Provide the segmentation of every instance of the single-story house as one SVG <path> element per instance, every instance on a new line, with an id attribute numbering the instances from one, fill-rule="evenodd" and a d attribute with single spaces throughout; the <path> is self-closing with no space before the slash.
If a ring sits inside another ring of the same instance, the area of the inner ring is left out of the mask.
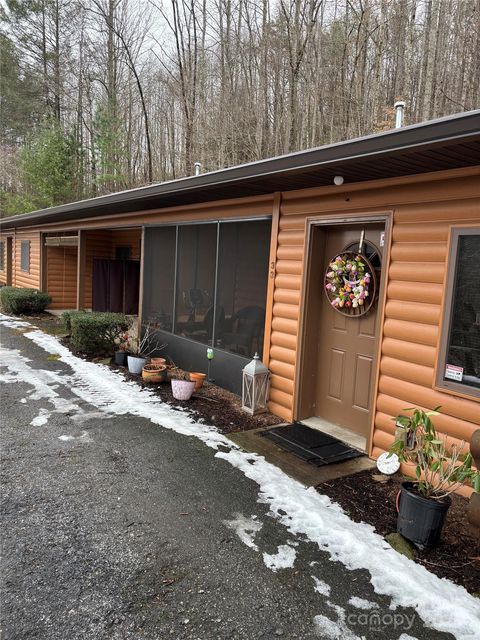
<path id="1" fill-rule="evenodd" d="M 257 350 L 271 371 L 270 410 L 287 421 L 315 418 L 310 424 L 342 426 L 371 457 L 378 457 L 392 442 L 395 427 L 392 417 L 408 406 L 442 407 L 436 426 L 454 441 L 468 441 L 480 424 L 480 114 L 477 110 L 305 151 L 1 219 L 0 281 L 14 286 L 39 288 L 52 296 L 52 309 L 123 310 L 152 325 L 174 361 L 188 370 L 207 371 L 207 346 L 215 350 L 210 373 L 218 384 L 239 394 L 242 369 Z M 326 283 L 337 255 L 364 255 L 372 277 L 361 305 L 340 305 Z"/>

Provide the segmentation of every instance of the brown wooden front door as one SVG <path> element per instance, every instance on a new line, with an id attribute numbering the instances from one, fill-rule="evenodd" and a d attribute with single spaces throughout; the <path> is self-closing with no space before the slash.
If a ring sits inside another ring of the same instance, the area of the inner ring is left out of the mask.
<path id="1" fill-rule="evenodd" d="M 320 308 L 320 318 L 318 340 L 318 354 L 316 400 L 316 415 L 335 424 L 342 426 L 364 437 L 368 437 L 371 388 L 374 367 L 375 339 L 378 321 L 378 303 L 376 302 L 368 313 L 359 317 L 347 317 L 332 308 L 326 296 L 323 295 Z M 365 243 L 363 252 L 368 258 L 370 253 L 378 277 L 377 298 L 381 272 L 381 236 L 385 225 L 378 223 L 368 225 L 342 226 L 329 227 L 325 232 L 325 246 L 323 270 L 321 280 L 323 287 L 323 276 L 329 263 L 336 255 L 347 248 L 353 251 L 357 251 L 361 231 L 364 230 Z"/>

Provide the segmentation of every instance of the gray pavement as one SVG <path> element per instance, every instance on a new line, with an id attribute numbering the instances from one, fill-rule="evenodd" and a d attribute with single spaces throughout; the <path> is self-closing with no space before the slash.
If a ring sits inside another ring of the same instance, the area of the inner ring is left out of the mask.
<path id="1" fill-rule="evenodd" d="M 392 620 L 381 629 L 368 621 L 367 612 L 347 604 L 352 595 L 378 603 L 379 611 L 389 613 L 390 599 L 375 594 L 366 571 L 350 571 L 306 540 L 296 539 L 270 513 L 267 505 L 257 503 L 259 487 L 197 439 L 183 436 L 138 417 L 109 415 L 79 400 L 58 376 L 52 386 L 58 395 L 82 410 L 80 420 L 77 411 L 53 412 L 46 398 L 33 399 L 28 371 L 72 372 L 63 362 L 47 359 L 48 354 L 15 329 L 1 328 L 2 345 L 7 351 L 17 350 L 30 359 L 24 382 L 1 383 L 2 497 L 2 636 L 4 640 L 148 639 L 255 640 L 336 638 L 327 621 L 343 619 L 342 639 L 398 640 L 403 632 L 419 640 L 442 640 L 453 636 L 425 628 L 413 609 L 396 610 L 409 621 L 395 628 Z M 257 549 L 247 546 L 224 522 L 234 520 L 240 514 L 263 524 L 254 538 Z M 279 545 L 291 544 L 297 554 L 293 567 L 272 571 L 263 560 L 263 553 L 275 554 Z M 332 588 L 329 596 L 315 591 L 314 575 Z"/>

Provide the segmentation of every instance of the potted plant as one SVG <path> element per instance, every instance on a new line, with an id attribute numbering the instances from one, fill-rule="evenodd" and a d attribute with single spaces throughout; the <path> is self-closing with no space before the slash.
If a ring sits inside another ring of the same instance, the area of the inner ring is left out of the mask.
<path id="1" fill-rule="evenodd" d="M 142 372 L 142 377 L 144 382 L 151 383 L 158 383 L 166 381 L 167 377 L 167 369 L 166 365 L 152 364 L 153 363 L 144 365 Z"/>
<path id="2" fill-rule="evenodd" d="M 448 445 L 446 436 L 438 434 L 430 417 L 438 414 L 439 406 L 433 411 L 424 411 L 418 408 L 406 409 L 411 415 L 399 415 L 394 419 L 397 427 L 395 440 L 389 450 L 390 454 L 396 454 L 400 461 L 415 465 L 416 480 L 403 482 L 397 498 L 397 509 L 398 513 L 397 530 L 401 535 L 423 549 L 434 546 L 439 540 L 448 509 L 451 503 L 450 494 L 466 482 L 470 482 L 476 492 L 480 491 L 480 472 L 472 468 L 473 459 L 470 453 L 464 453 L 465 443 Z"/>
<path id="3" fill-rule="evenodd" d="M 165 347 L 167 345 L 158 345 L 152 334 L 151 325 L 147 324 L 142 327 L 143 331 L 141 337 L 138 334 L 138 327 L 134 324 L 129 334 L 127 345 L 129 353 L 127 359 L 129 372 L 138 375 L 142 373 L 143 367 L 147 364 L 150 354 Z"/>
<path id="4" fill-rule="evenodd" d="M 126 366 L 127 364 L 128 351 L 127 350 L 129 334 L 127 333 L 119 335 L 115 342 L 118 347 L 114 354 L 114 358 L 115 364 L 122 366 Z"/>
<path id="5" fill-rule="evenodd" d="M 189 401 L 195 389 L 195 381 L 190 381 L 190 374 L 175 367 L 170 373 L 172 392 L 174 398 L 181 401 Z"/>
<path id="6" fill-rule="evenodd" d="M 205 373 L 195 372 L 190 372 L 190 380 L 194 381 L 195 383 L 195 391 L 196 391 L 200 390 L 207 376 Z"/>

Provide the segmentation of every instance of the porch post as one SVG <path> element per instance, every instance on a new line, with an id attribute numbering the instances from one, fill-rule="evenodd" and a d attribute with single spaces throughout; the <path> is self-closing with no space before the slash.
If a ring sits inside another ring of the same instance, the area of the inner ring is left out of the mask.
<path id="1" fill-rule="evenodd" d="M 84 294 L 85 282 L 86 252 L 86 230 L 79 230 L 78 233 L 77 262 L 77 284 L 76 307 L 77 310 L 84 308 L 84 302 L 85 298 Z"/>
<path id="2" fill-rule="evenodd" d="M 45 293 L 48 293 L 48 270 L 47 253 L 48 249 L 45 244 L 46 238 L 46 234 L 40 232 L 40 290 Z"/>
<path id="3" fill-rule="evenodd" d="M 272 211 L 272 221 L 270 247 L 268 271 L 268 278 L 266 302 L 266 308 L 264 334 L 263 358 L 263 362 L 268 368 L 270 359 L 271 337 L 272 330 L 273 310 L 275 283 L 277 254 L 281 197 L 281 192 L 276 192 L 274 195 Z"/>
<path id="4" fill-rule="evenodd" d="M 143 305 L 144 283 L 145 256 L 145 226 L 142 226 L 141 232 L 140 255 L 140 266 L 139 289 L 138 314 L 138 335 L 141 336 L 142 319 Z"/>

